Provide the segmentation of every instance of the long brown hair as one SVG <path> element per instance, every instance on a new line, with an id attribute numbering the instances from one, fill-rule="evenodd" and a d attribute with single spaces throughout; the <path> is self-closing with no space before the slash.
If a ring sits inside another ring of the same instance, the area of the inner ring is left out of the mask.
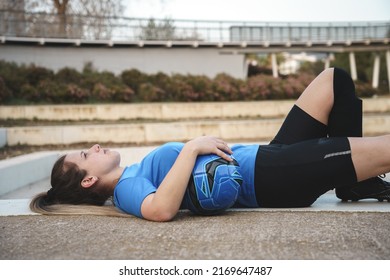
<path id="1" fill-rule="evenodd" d="M 88 172 L 79 168 L 76 164 L 65 161 L 66 155 L 63 155 L 57 160 L 53 166 L 51 174 L 51 189 L 44 193 L 39 194 L 33 198 L 30 204 L 30 209 L 34 212 L 49 215 L 84 215 L 117 216 L 127 216 L 129 215 L 117 211 L 113 205 L 109 206 L 105 205 L 110 196 L 111 195 L 102 191 L 102 188 L 93 187 L 89 188 L 84 188 L 81 186 L 81 182 Z"/>

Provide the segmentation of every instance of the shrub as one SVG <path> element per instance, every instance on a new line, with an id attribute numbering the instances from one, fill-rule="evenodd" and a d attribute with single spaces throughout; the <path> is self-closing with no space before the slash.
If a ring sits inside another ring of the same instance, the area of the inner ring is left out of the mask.
<path id="1" fill-rule="evenodd" d="M 102 83 L 96 83 L 93 88 L 92 93 L 92 101 L 103 101 L 105 102 L 110 101 L 113 99 L 115 92 L 111 89 L 107 87 Z"/>
<path id="2" fill-rule="evenodd" d="M 80 84 L 80 83 L 82 79 L 83 78 L 81 73 L 76 70 L 71 68 L 66 67 L 61 69 L 56 73 L 55 77 L 57 81 L 63 83 L 67 83 Z"/>
<path id="3" fill-rule="evenodd" d="M 41 103 L 62 103 L 67 101 L 66 96 L 67 98 L 67 89 L 65 85 L 52 80 L 44 80 L 40 81 L 37 87 L 38 99 L 34 101 Z"/>
<path id="4" fill-rule="evenodd" d="M 123 82 L 125 84 L 136 92 L 139 90 L 140 85 L 147 82 L 148 80 L 148 76 L 140 71 L 135 69 L 130 69 L 132 70 L 126 70 L 121 73 L 121 79 Z"/>
<path id="5" fill-rule="evenodd" d="M 20 95 L 24 98 L 23 99 L 33 102 L 35 102 L 39 101 L 40 97 L 39 93 L 38 92 L 37 87 L 34 87 L 27 83 L 22 85 L 21 90 L 22 94 Z"/>
<path id="6" fill-rule="evenodd" d="M 134 100 L 135 92 L 129 87 L 125 85 L 118 85 L 113 88 L 114 92 L 114 100 L 112 101 L 127 102 L 131 102 Z"/>
<path id="7" fill-rule="evenodd" d="M 266 96 L 266 99 L 271 99 L 273 100 L 278 99 L 285 99 L 286 97 L 285 93 L 282 86 L 283 80 L 279 78 L 276 78 L 272 76 L 265 76 L 264 78 L 268 89 L 270 93 Z"/>
<path id="8" fill-rule="evenodd" d="M 237 86 L 238 90 L 238 92 L 240 100 L 246 101 L 251 100 L 250 98 L 251 94 L 248 83 L 247 81 L 241 81 L 243 80 L 239 81 Z"/>
<path id="9" fill-rule="evenodd" d="M 0 75 L 4 81 L 5 87 L 9 90 L 13 97 L 18 98 L 20 97 L 21 87 L 24 83 L 26 83 L 25 71 L 25 67 L 23 66 L 19 66 L 15 63 L 11 63 L 3 61 L 0 61 Z"/>
<path id="10" fill-rule="evenodd" d="M 10 91 L 7 87 L 5 83 L 3 78 L 0 75 L 0 103 L 2 103 L 8 101 L 10 98 L 11 100 L 12 95 Z"/>
<path id="11" fill-rule="evenodd" d="M 165 93 L 165 100 L 168 101 L 176 101 L 181 102 L 198 101 L 199 97 L 192 87 L 188 82 L 188 80 L 186 76 L 178 74 L 175 74 L 169 79 L 164 91 Z"/>
<path id="12" fill-rule="evenodd" d="M 355 86 L 356 92 L 359 97 L 371 97 L 375 95 L 379 95 L 380 93 L 379 91 L 373 88 L 370 84 L 359 82 L 355 82 Z"/>
<path id="13" fill-rule="evenodd" d="M 239 93 L 238 89 L 236 85 L 237 84 L 236 79 L 224 73 L 221 73 L 216 76 L 213 81 L 214 100 L 216 101 L 220 101 L 237 100 L 239 95 Z"/>
<path id="14" fill-rule="evenodd" d="M 68 102 L 81 103 L 85 103 L 88 99 L 90 95 L 89 91 L 83 88 L 80 88 L 78 85 L 74 84 L 69 84 L 67 85 L 66 86 L 66 98 Z"/>
<path id="15" fill-rule="evenodd" d="M 159 73 L 149 75 L 147 79 L 145 79 L 142 83 L 146 82 L 144 81 L 148 81 L 151 83 L 161 88 L 163 88 L 170 83 L 173 78 L 174 80 L 174 77 L 172 77 L 162 72 L 157 72 Z"/>
<path id="16" fill-rule="evenodd" d="M 287 79 L 283 80 L 282 85 L 282 89 L 286 98 L 294 99 L 298 98 L 305 88 L 304 84 L 299 79 L 292 77 L 287 77 Z"/>
<path id="17" fill-rule="evenodd" d="M 188 75 L 187 78 L 187 82 L 192 88 L 194 93 L 193 98 L 191 101 L 206 101 L 211 96 L 213 96 L 213 83 L 211 79 L 206 76 L 202 75 L 197 75 L 199 76 L 193 75 Z"/>
<path id="18" fill-rule="evenodd" d="M 165 92 L 160 88 L 155 86 L 150 83 L 144 83 L 139 86 L 139 88 L 137 94 L 137 100 L 139 101 L 150 102 L 163 101 L 164 99 Z"/>
<path id="19" fill-rule="evenodd" d="M 48 80 L 46 81 L 52 80 L 54 76 L 54 72 L 43 67 L 38 67 L 34 65 L 32 65 L 26 68 L 26 78 L 27 82 L 33 86 L 35 86 L 39 84 L 42 80 Z"/>
<path id="20" fill-rule="evenodd" d="M 315 77 L 313 72 L 287 76 L 282 78 L 274 78 L 270 75 L 262 74 L 252 76 L 244 80 L 235 78 L 223 73 L 212 79 L 202 75 L 184 75 L 178 74 L 170 75 L 160 72 L 148 75 L 135 69 L 125 70 L 118 76 L 106 71 L 100 72 L 95 69 L 91 63 L 86 64 L 82 72 L 66 67 L 56 73 L 43 67 L 18 65 L 0 60 L 0 102 L 6 104 L 23 103 L 73 103 L 96 102 L 150 102 L 173 101 L 189 102 L 198 101 L 221 101 L 283 99 L 296 99 Z M 359 81 L 355 83 L 358 96 L 367 97 L 387 93 L 387 86 L 382 89 L 373 89 L 371 85 Z"/>
<path id="21" fill-rule="evenodd" d="M 121 79 L 110 72 L 104 71 L 100 73 L 100 72 L 89 70 L 85 72 L 84 77 L 80 85 L 91 92 L 90 100 L 94 102 L 100 102 L 98 101 L 109 102 L 119 101 L 124 102 L 129 102 L 133 100 L 134 93 L 133 89 L 127 86 Z"/>
<path id="22" fill-rule="evenodd" d="M 164 73 L 160 72 L 157 72 L 159 73 L 149 75 L 148 78 L 142 83 L 150 83 L 163 91 L 164 93 L 163 101 L 169 101 L 173 99 L 172 95 L 173 81 L 174 78 Z"/>
<path id="23" fill-rule="evenodd" d="M 266 81 L 266 76 L 262 74 L 260 75 L 253 76 L 249 78 L 248 77 L 246 92 L 247 90 L 247 96 L 249 100 L 263 100 L 268 99 L 271 94 L 271 90 L 270 90 L 267 82 Z"/>

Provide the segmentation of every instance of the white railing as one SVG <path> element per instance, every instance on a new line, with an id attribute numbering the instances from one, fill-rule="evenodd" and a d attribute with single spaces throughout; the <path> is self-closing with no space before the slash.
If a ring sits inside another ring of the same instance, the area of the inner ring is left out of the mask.
<path id="1" fill-rule="evenodd" d="M 156 41 L 185 41 L 214 42 L 271 42 L 312 42 L 341 41 L 382 40 L 390 37 L 390 22 L 293 22 L 260 22 L 181 20 L 135 18 L 121 17 L 95 17 L 79 15 L 72 15 L 60 16 L 55 14 L 41 13 L 29 13 L 5 10 L 0 10 L 0 36 L 44 38 L 60 38 L 90 40 L 143 41 L 151 40 Z"/>

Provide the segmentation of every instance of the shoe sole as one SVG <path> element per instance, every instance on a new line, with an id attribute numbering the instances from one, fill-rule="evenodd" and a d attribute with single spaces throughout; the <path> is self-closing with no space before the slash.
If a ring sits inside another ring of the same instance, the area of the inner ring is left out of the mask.
<path id="1" fill-rule="evenodd" d="M 375 199 L 379 202 L 383 202 L 385 201 L 390 202 L 390 197 L 385 197 L 381 198 L 375 197 L 365 197 L 361 198 L 356 198 L 344 199 L 346 198 L 340 199 L 343 201 L 341 202 L 346 202 L 350 201 L 352 202 L 356 202 L 360 200 L 367 199 Z"/>

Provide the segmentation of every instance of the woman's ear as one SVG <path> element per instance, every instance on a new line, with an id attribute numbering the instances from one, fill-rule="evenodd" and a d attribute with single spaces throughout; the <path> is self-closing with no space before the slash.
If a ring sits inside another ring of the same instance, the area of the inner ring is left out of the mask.
<path id="1" fill-rule="evenodd" d="M 88 188 L 92 186 L 99 180 L 98 177 L 94 176 L 86 176 L 81 182 L 81 186 L 85 188 Z"/>

